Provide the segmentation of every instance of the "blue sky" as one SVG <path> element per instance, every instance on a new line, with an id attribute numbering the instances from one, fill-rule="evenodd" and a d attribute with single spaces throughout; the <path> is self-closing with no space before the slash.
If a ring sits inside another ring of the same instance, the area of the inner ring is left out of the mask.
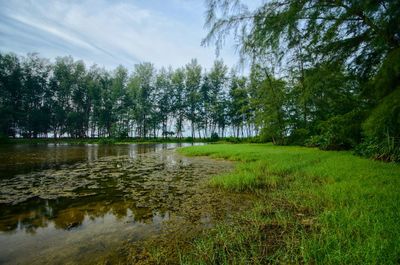
<path id="1" fill-rule="evenodd" d="M 200 47 L 201 40 L 205 35 L 207 31 L 203 28 L 205 7 L 204 0 L 34 0 L 0 0 L 0 52 L 13 52 L 23 55 L 29 52 L 38 52 L 41 56 L 53 59 L 58 56 L 72 55 L 76 59 L 82 59 L 88 64 L 96 63 L 109 69 L 113 68 L 120 64 L 132 69 L 134 64 L 145 61 L 154 63 L 158 67 L 170 65 L 174 67 L 183 66 L 193 58 L 197 58 L 201 65 L 210 68 L 215 57 L 215 47 Z M 233 66 L 239 61 L 233 44 L 229 40 L 221 52 L 220 56 L 229 66 Z"/>

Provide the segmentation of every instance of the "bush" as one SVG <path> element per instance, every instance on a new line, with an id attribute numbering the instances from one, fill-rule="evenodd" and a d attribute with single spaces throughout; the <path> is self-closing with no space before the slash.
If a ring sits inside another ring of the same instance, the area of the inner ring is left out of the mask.
<path id="1" fill-rule="evenodd" d="M 210 141 L 212 142 L 216 142 L 220 139 L 218 133 L 214 132 L 211 134 Z"/>
<path id="2" fill-rule="evenodd" d="M 289 142 L 290 144 L 299 145 L 304 145 L 310 134 L 309 130 L 303 128 L 299 128 L 294 130 L 293 131 L 289 137 Z"/>
<path id="3" fill-rule="evenodd" d="M 240 139 L 239 138 L 230 136 L 230 137 L 223 138 L 225 139 L 223 140 L 229 143 L 240 143 Z"/>
<path id="4" fill-rule="evenodd" d="M 112 144 L 116 143 L 116 140 L 113 138 L 100 138 L 98 141 L 99 144 Z"/>
<path id="5" fill-rule="evenodd" d="M 364 134 L 368 139 L 379 139 L 384 142 L 387 137 L 393 137 L 397 138 L 400 137 L 400 86 L 396 90 L 384 98 L 371 112 L 369 116 L 363 124 L 362 126 Z"/>
<path id="6" fill-rule="evenodd" d="M 379 160 L 390 162 L 400 162 L 400 139 L 392 137 L 387 137 L 387 139 L 382 141 L 377 138 L 371 138 L 367 139 L 362 143 L 355 148 L 355 153 L 358 155 L 374 159 Z"/>
<path id="7" fill-rule="evenodd" d="M 286 145 L 287 143 L 287 138 L 283 135 L 285 134 L 279 131 L 280 130 L 275 130 L 268 128 L 262 128 L 259 136 L 260 142 L 264 143 L 271 142 L 277 145 Z"/>
<path id="8" fill-rule="evenodd" d="M 356 148 L 356 153 L 360 155 L 379 160 L 388 161 L 393 161 L 400 162 L 400 86 L 397 89 L 381 100 L 377 106 L 372 110 L 369 116 L 362 125 L 365 141 Z"/>
<path id="9" fill-rule="evenodd" d="M 327 144 L 327 140 L 321 135 L 314 135 L 307 139 L 304 144 L 308 147 L 317 147 L 326 146 Z"/>
<path id="10" fill-rule="evenodd" d="M 364 115 L 358 111 L 353 111 L 342 115 L 338 115 L 320 123 L 319 128 L 320 134 L 317 136 L 313 136 L 306 141 L 306 145 L 310 146 L 314 146 L 318 147 L 323 150 L 345 150 L 350 149 L 356 146 L 359 142 L 361 138 L 360 129 L 362 120 Z"/>
<path id="11" fill-rule="evenodd" d="M 185 142 L 194 142 L 194 141 L 193 137 L 186 137 L 182 140 Z"/>
<path id="12" fill-rule="evenodd" d="M 262 139 L 258 136 L 253 137 L 247 138 L 249 143 L 264 143 L 260 140 Z"/>

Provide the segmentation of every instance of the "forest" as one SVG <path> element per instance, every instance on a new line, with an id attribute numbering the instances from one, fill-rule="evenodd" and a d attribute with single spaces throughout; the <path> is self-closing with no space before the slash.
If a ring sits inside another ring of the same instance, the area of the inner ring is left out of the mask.
<path id="1" fill-rule="evenodd" d="M 250 93 L 247 79 L 236 75 L 235 71 L 228 72 L 228 68 L 222 61 L 216 60 L 210 72 L 205 72 L 195 59 L 183 67 L 177 69 L 167 68 L 156 69 L 151 63 L 136 64 L 131 74 L 123 65 L 110 72 L 93 64 L 88 70 L 83 61 L 75 61 L 71 56 L 58 58 L 53 63 L 35 54 L 30 54 L 26 57 L 19 57 L 13 54 L 0 54 L 2 103 L 1 108 L 1 128 L 3 134 L 11 137 L 20 136 L 29 138 L 46 137 L 51 133 L 54 138 L 64 136 L 77 138 L 94 137 L 111 137 L 116 138 L 137 137 L 144 138 L 174 136 L 181 138 L 185 130 L 185 123 L 190 125 L 189 137 L 210 137 L 214 132 L 224 136 L 229 126 L 236 137 L 250 137 L 254 131 L 254 112 L 250 108 Z"/>
<path id="2" fill-rule="evenodd" d="M 0 54 L 0 129 L 3 136 L 32 138 L 52 136 L 81 138 L 88 137 L 182 137 L 187 126 L 186 136 L 205 138 L 213 136 L 254 137 L 256 141 L 283 145 L 292 144 L 314 146 L 329 150 L 356 149 L 358 153 L 381 160 L 399 161 L 400 115 L 400 40 L 399 30 L 400 4 L 396 1 L 331 2 L 327 1 L 270 1 L 250 12 L 240 1 L 209 0 L 206 22 L 209 33 L 203 41 L 204 45 L 215 44 L 219 51 L 228 33 L 233 33 L 242 58 L 250 68 L 249 75 L 243 76 L 228 67 L 220 60 L 216 60 L 211 70 L 204 69 L 195 59 L 178 69 L 166 68 L 156 69 L 152 63 L 138 63 L 131 72 L 122 66 L 110 71 L 95 65 L 88 68 L 82 61 L 67 57 L 58 57 L 54 63 L 33 53 L 23 57 L 8 53 Z"/>

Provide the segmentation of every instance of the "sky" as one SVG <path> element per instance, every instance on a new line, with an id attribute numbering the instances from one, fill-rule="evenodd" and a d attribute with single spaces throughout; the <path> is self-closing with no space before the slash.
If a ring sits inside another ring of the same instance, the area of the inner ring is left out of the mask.
<path id="1" fill-rule="evenodd" d="M 203 47 L 199 44 L 208 31 L 203 27 L 205 18 L 205 5 L 203 0 L 0 0 L 0 52 L 13 52 L 20 55 L 25 55 L 30 52 L 37 52 L 43 57 L 53 59 L 58 56 L 70 55 L 77 59 L 82 59 L 89 65 L 95 63 L 108 69 L 112 69 L 119 65 L 123 65 L 131 69 L 139 62 L 151 62 L 157 67 L 165 66 L 180 67 L 185 65 L 193 58 L 197 58 L 200 64 L 209 69 L 215 58 L 215 46 Z M 227 65 L 231 67 L 237 64 L 239 58 L 232 42 L 227 41 L 219 56 Z"/>

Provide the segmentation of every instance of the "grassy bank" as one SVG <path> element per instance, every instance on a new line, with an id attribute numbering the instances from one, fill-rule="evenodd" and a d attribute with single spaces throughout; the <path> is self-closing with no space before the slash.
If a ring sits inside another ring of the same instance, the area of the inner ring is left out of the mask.
<path id="1" fill-rule="evenodd" d="M 400 260 L 400 165 L 378 162 L 357 157 L 348 152 L 327 152 L 309 148 L 295 147 L 279 147 L 266 144 L 218 144 L 184 148 L 179 151 L 185 155 L 198 156 L 208 156 L 238 161 L 235 171 L 227 175 L 217 176 L 210 181 L 213 186 L 236 191 L 257 193 L 259 198 L 253 209 L 249 209 L 246 213 L 236 217 L 233 224 L 220 224 L 194 241 L 193 246 L 189 252 L 181 254 L 180 263 L 212 264 L 287 263 L 328 264 L 398 264 Z"/>

